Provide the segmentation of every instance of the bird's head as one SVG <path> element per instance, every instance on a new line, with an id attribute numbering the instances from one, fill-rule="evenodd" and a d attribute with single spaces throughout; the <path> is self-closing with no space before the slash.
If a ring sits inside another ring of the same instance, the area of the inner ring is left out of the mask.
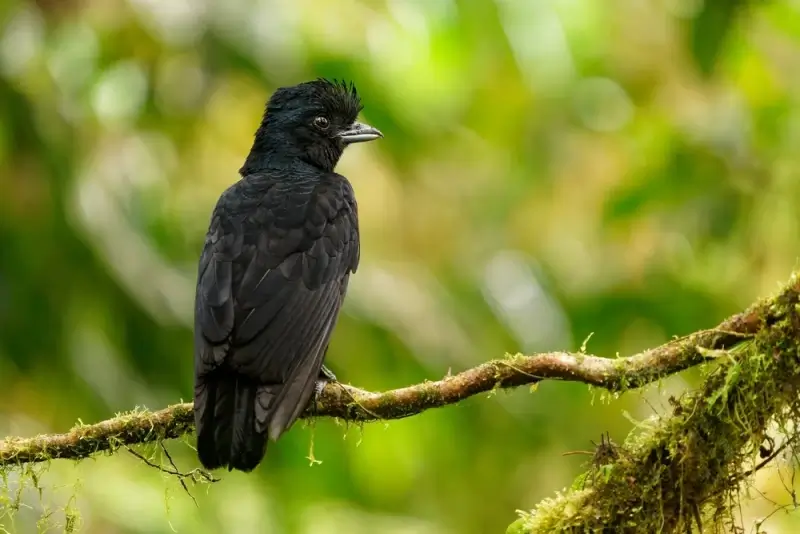
<path id="1" fill-rule="evenodd" d="M 276 90 L 269 100 L 248 161 L 254 156 L 297 157 L 322 169 L 332 171 L 347 145 L 382 138 L 381 131 L 355 120 L 363 107 L 354 85 L 343 82 L 319 79 L 289 87 L 283 87 Z"/>

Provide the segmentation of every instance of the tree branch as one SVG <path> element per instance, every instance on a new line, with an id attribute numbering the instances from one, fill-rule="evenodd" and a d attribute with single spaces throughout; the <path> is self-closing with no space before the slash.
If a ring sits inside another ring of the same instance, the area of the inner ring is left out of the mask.
<path id="1" fill-rule="evenodd" d="M 769 452 L 787 449 L 797 463 L 800 411 L 800 273 L 795 273 L 779 295 L 756 304 L 745 314 L 746 330 L 755 332 L 753 340 L 725 352 L 718 365 L 708 369 L 702 387 L 671 399 L 672 413 L 637 424 L 622 446 L 601 444 L 587 472 L 579 477 L 568 491 L 541 502 L 509 527 L 508 534 L 567 532 L 683 533 L 696 531 L 703 532 L 745 532 L 737 508 L 742 485 L 764 464 L 758 458 L 776 458 Z M 784 443 L 776 448 L 778 439 Z"/>
<path id="2" fill-rule="evenodd" d="M 766 301 L 728 319 L 712 330 L 701 331 L 633 356 L 611 359 L 579 353 L 554 352 L 527 356 L 519 355 L 489 362 L 435 382 L 427 382 L 380 393 L 371 392 L 337 383 L 327 384 L 314 406 L 310 406 L 302 417 L 327 416 L 361 422 L 402 418 L 418 414 L 428 409 L 454 404 L 469 397 L 498 388 L 510 388 L 532 384 L 548 379 L 580 382 L 613 391 L 637 388 L 700 363 L 715 355 L 715 351 L 728 349 L 757 333 L 770 303 Z M 30 438 L 9 437 L 0 442 L 0 466 L 57 459 L 82 459 L 104 451 L 113 451 L 120 446 L 177 438 L 192 431 L 194 424 L 191 404 L 185 402 L 154 412 L 137 410 L 91 425 L 78 425 L 67 433 L 43 435 Z"/>

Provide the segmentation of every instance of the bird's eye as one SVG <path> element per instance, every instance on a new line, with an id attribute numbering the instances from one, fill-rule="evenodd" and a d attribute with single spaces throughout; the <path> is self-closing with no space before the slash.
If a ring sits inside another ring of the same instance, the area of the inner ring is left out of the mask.
<path id="1" fill-rule="evenodd" d="M 325 117 L 320 116 L 315 118 L 313 122 L 316 127 L 322 130 L 323 130 L 327 129 L 329 125 L 329 120 Z"/>

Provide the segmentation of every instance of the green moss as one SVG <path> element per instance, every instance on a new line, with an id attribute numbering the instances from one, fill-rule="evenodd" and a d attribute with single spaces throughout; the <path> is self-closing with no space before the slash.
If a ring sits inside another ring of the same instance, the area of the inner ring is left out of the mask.
<path id="1" fill-rule="evenodd" d="M 70 458 L 77 461 L 98 453 L 113 454 L 127 443 L 137 443 L 138 454 L 145 464 L 172 473 L 174 469 L 170 462 L 165 463 L 162 445 L 165 440 L 186 435 L 191 427 L 192 413 L 180 405 L 168 421 L 158 420 L 158 414 L 137 409 L 117 416 L 107 422 L 105 426 L 77 424 L 68 432 L 74 439 L 52 443 L 48 446 L 40 439 L 16 439 L 12 441 L 13 447 L 6 447 L 7 455 L 0 464 L 0 533 L 17 532 L 14 522 L 17 511 L 24 506 L 23 495 L 32 490 L 37 495 L 42 512 L 37 522 L 37 532 L 50 532 L 54 531 L 79 532 L 82 522 L 76 505 L 81 481 L 72 484 L 72 492 L 65 506 L 59 509 L 52 509 L 45 498 L 46 475 L 53 459 Z M 175 475 L 180 479 L 182 487 L 188 491 L 186 481 L 195 484 L 215 481 L 201 470 L 197 469 L 188 473 Z M 29 463 L 26 459 L 36 460 Z"/>
<path id="2" fill-rule="evenodd" d="M 800 401 L 795 387 L 800 381 L 800 315 L 796 293 L 789 291 L 771 305 L 763 328 L 755 338 L 716 358 L 716 365 L 706 373 L 702 387 L 671 401 L 674 408 L 669 416 L 636 428 L 621 447 L 615 448 L 613 460 L 595 458 L 589 471 L 576 479 L 569 492 L 541 502 L 531 513 L 525 513 L 507 529 L 509 534 L 565 532 L 680 532 L 699 531 L 698 523 L 702 523 L 704 532 L 730 532 L 735 522 L 733 511 L 737 504 L 740 490 L 767 435 L 768 425 L 773 422 L 783 429 L 797 429 L 795 414 L 800 414 Z"/>

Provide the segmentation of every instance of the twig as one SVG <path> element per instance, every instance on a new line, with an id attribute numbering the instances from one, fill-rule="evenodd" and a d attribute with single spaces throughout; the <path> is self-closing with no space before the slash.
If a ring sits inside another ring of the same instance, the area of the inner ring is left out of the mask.
<path id="1" fill-rule="evenodd" d="M 157 464 L 127 445 L 122 445 L 128 452 L 142 461 L 147 465 L 166 474 L 174 476 L 181 480 L 181 483 L 184 484 L 184 489 L 188 490 L 182 480 L 188 478 L 195 482 L 200 480 L 212 483 L 222 480 L 215 477 L 210 473 L 202 469 L 198 468 L 193 469 L 187 472 L 181 472 L 176 465 L 163 443 L 160 443 L 161 447 L 172 467 L 168 468 Z"/>
<path id="2" fill-rule="evenodd" d="M 143 462 L 150 467 L 162 472 L 181 478 L 184 475 L 176 470 L 172 470 L 159 465 L 153 462 L 149 459 L 143 455 L 133 449 L 127 445 L 124 445 L 125 449 L 131 454 Z"/>
<path id="3" fill-rule="evenodd" d="M 739 476 L 740 480 L 746 478 L 753 474 L 762 469 L 767 465 L 786 449 L 794 440 L 793 439 L 789 439 L 776 449 L 764 459 L 752 468 L 746 471 Z"/>

